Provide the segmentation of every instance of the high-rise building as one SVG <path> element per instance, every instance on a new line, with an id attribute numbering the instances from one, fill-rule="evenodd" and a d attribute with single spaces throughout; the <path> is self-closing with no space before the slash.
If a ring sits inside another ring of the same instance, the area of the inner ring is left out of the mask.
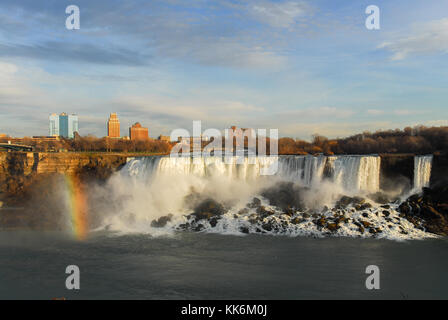
<path id="1" fill-rule="evenodd" d="M 52 136 L 59 136 L 59 117 L 56 113 L 52 113 L 49 117 L 49 135 Z"/>
<path id="2" fill-rule="evenodd" d="M 59 135 L 66 138 L 74 138 L 74 132 L 78 132 L 78 119 L 77 115 L 71 114 L 73 115 L 69 115 L 65 113 L 61 113 L 59 116 Z"/>
<path id="3" fill-rule="evenodd" d="M 49 132 L 50 136 L 59 136 L 67 138 L 74 138 L 74 133 L 78 131 L 78 116 L 74 114 L 70 115 L 63 113 L 59 115 L 54 113 L 49 116 Z"/>
<path id="4" fill-rule="evenodd" d="M 148 140 L 149 138 L 148 132 L 148 128 L 142 127 L 140 123 L 138 122 L 133 125 L 133 126 L 129 128 L 130 138 L 132 140 Z"/>
<path id="5" fill-rule="evenodd" d="M 111 113 L 107 124 L 107 132 L 108 132 L 107 136 L 110 138 L 120 138 L 120 123 L 116 113 Z"/>

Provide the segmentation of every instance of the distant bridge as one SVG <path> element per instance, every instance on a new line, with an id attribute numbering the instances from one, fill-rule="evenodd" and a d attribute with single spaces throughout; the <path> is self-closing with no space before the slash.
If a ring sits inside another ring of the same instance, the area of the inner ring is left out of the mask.
<path id="1" fill-rule="evenodd" d="M 0 150 L 2 149 L 16 151 L 33 151 L 33 147 L 31 146 L 15 144 L 4 143 L 0 143 Z"/>

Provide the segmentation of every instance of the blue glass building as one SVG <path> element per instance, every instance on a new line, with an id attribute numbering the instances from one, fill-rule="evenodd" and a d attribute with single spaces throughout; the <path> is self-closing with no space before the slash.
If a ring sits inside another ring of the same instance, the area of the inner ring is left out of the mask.
<path id="1" fill-rule="evenodd" d="M 50 135 L 53 136 L 57 135 L 66 138 L 74 138 L 74 133 L 78 131 L 78 116 L 73 114 L 69 115 L 65 113 L 61 113 L 60 115 L 52 114 L 50 115 L 49 120 L 50 121 L 49 126 Z"/>

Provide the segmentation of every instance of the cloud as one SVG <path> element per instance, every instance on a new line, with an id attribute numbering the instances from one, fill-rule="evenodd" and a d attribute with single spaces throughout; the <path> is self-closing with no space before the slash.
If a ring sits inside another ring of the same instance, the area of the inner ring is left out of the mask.
<path id="1" fill-rule="evenodd" d="M 104 47 L 83 43 L 58 42 L 52 41 L 34 45 L 8 45 L 0 44 L 0 56 L 5 57 L 23 57 L 56 61 L 70 61 L 87 62 L 99 64 L 126 65 L 133 66 L 143 65 L 149 63 L 149 57 L 145 56 L 138 52 L 123 48 L 110 47 Z"/>
<path id="2" fill-rule="evenodd" d="M 448 18 L 443 18 L 445 19 L 431 21 L 426 23 L 417 25 L 411 32 L 404 36 L 398 37 L 392 40 L 381 43 L 378 48 L 387 50 L 393 53 L 391 60 L 402 60 L 410 56 L 415 55 L 444 54 L 448 53 Z"/>
<path id="3" fill-rule="evenodd" d="M 394 109 L 386 111 L 384 110 L 372 109 L 368 109 L 366 114 L 373 116 L 383 116 L 387 115 L 392 116 L 392 115 L 399 116 L 406 116 L 424 114 L 427 112 L 423 110 L 402 109 Z"/>
<path id="4" fill-rule="evenodd" d="M 6 0 L 0 4 L 0 18 L 5 17 L 0 22 L 0 55 L 4 57 L 22 57 L 61 61 L 65 60 L 105 64 L 142 65 L 157 58 L 162 59 L 172 59 L 209 66 L 221 66 L 233 68 L 275 68 L 286 65 L 287 55 L 284 54 L 288 41 L 280 30 L 276 31 L 274 27 L 288 27 L 305 14 L 307 6 L 302 2 L 257 2 L 253 1 L 248 3 L 208 2 L 187 5 L 181 1 L 143 1 L 129 0 L 124 2 L 99 0 L 93 1 L 78 0 L 77 4 L 81 11 L 81 30 L 69 33 L 65 28 L 64 4 L 53 1 L 37 6 L 32 2 Z"/>
<path id="5" fill-rule="evenodd" d="M 373 109 L 368 109 L 367 112 L 367 114 L 372 115 L 383 115 L 385 112 L 383 110 Z"/>
<path id="6" fill-rule="evenodd" d="M 273 27 L 282 28 L 286 28 L 291 26 L 296 23 L 297 21 L 311 12 L 309 5 L 302 1 L 292 1 L 275 3 L 264 1 L 257 1 L 248 5 L 248 11 L 250 15 L 260 22 L 265 23 Z"/>
<path id="7" fill-rule="evenodd" d="M 441 120 L 431 120 L 424 122 L 424 125 L 431 126 L 448 126 L 448 119 L 444 120 L 440 119 Z"/>
<path id="8" fill-rule="evenodd" d="M 234 38 L 219 38 L 214 40 L 197 37 L 188 37 L 175 43 L 172 39 L 160 43 L 158 48 L 159 54 L 173 58 L 184 60 L 191 60 L 199 64 L 210 66 L 220 66 L 238 68 L 275 68 L 280 67 L 286 64 L 286 57 L 280 56 L 274 51 L 255 44 L 249 38 L 247 42 Z"/>
<path id="9" fill-rule="evenodd" d="M 400 109 L 395 109 L 397 110 L 393 110 L 393 112 L 394 114 L 399 116 L 414 115 L 422 114 L 427 113 L 423 110 L 418 110 Z"/>
<path id="10" fill-rule="evenodd" d="M 303 120 L 322 119 L 333 118 L 333 119 L 337 118 L 341 119 L 342 118 L 347 118 L 352 116 L 356 113 L 352 110 L 343 108 L 329 107 L 318 107 L 314 108 L 307 108 L 299 109 L 288 111 L 280 112 L 276 114 L 276 118 L 288 119 L 298 119 Z"/>
<path id="11" fill-rule="evenodd" d="M 350 121 L 338 123 L 330 121 L 324 121 L 317 123 L 301 123 L 300 125 L 288 124 L 283 125 L 279 131 L 279 135 L 285 137 L 299 137 L 302 139 L 310 140 L 312 134 L 318 134 L 326 136 L 329 138 L 344 137 L 366 131 L 375 131 L 379 129 L 385 129 L 400 126 L 392 122 L 388 121 L 377 122 L 375 121 Z"/>

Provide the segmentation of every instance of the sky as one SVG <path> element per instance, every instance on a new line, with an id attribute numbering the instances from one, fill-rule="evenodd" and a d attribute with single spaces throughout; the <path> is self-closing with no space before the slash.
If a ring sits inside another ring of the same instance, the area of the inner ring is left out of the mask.
<path id="1" fill-rule="evenodd" d="M 48 114 L 65 112 L 78 114 L 80 135 L 106 136 L 106 121 L 111 112 L 117 112 L 121 123 L 121 135 L 128 135 L 128 127 L 137 121 L 149 128 L 150 136 L 155 137 L 181 127 L 192 132 L 192 120 L 201 120 L 203 129 L 216 128 L 222 131 L 232 125 L 257 129 L 279 129 L 279 135 L 309 140 L 312 134 L 341 137 L 365 131 L 401 128 L 420 124 L 430 126 L 448 125 L 448 0 L 318 0 L 280 1 L 259 0 L 237 1 L 170 0 L 156 1 L 130 0 L 1 0 L 0 5 L 0 132 L 15 136 L 48 135 Z M 367 30 L 365 8 L 375 4 L 380 10 L 380 30 Z M 80 8 L 80 30 L 68 30 L 65 23 L 68 16 L 64 11 L 69 4 Z"/>

